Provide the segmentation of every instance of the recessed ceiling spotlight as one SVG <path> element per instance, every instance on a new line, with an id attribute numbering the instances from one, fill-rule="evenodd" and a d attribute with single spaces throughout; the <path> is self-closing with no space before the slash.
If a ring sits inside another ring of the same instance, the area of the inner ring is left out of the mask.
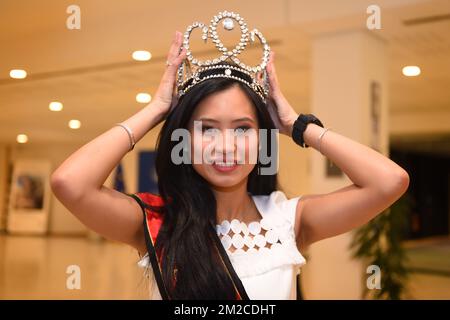
<path id="1" fill-rule="evenodd" d="M 52 111 L 61 111 L 63 108 L 63 104 L 61 102 L 55 101 L 51 101 L 49 105 L 49 109 Z"/>
<path id="2" fill-rule="evenodd" d="M 18 134 L 16 138 L 16 141 L 19 143 L 26 143 L 28 140 L 28 138 L 26 134 Z"/>
<path id="3" fill-rule="evenodd" d="M 403 75 L 404 75 L 409 77 L 416 76 L 420 75 L 421 71 L 419 67 L 417 66 L 405 66 L 402 70 Z"/>
<path id="4" fill-rule="evenodd" d="M 138 51 L 134 51 L 132 55 L 133 59 L 139 61 L 146 61 L 150 60 L 152 56 L 150 52 L 149 51 L 141 50 L 136 50 Z"/>
<path id="5" fill-rule="evenodd" d="M 24 70 L 18 69 L 14 69 L 10 71 L 10 77 L 16 79 L 22 79 L 26 78 L 27 74 L 28 73 Z"/>
<path id="6" fill-rule="evenodd" d="M 151 100 L 151 95 L 147 93 L 138 93 L 136 96 L 136 101 L 140 103 L 149 103 Z"/>
<path id="7" fill-rule="evenodd" d="M 81 122 L 78 120 L 73 120 L 75 119 L 71 120 L 70 120 L 68 125 L 70 125 L 68 126 L 72 129 L 79 129 L 81 126 Z"/>

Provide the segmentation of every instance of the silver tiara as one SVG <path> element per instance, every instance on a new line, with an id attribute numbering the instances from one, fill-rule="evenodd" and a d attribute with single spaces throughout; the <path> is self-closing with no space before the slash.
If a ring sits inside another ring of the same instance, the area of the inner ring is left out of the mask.
<path id="1" fill-rule="evenodd" d="M 186 58 L 180 65 L 177 72 L 177 97 L 181 97 L 197 84 L 211 78 L 230 78 L 244 83 L 257 93 L 261 98 L 265 102 L 269 92 L 269 85 L 267 73 L 265 68 L 269 58 L 270 48 L 261 32 L 255 29 L 249 32 L 247 25 L 243 18 L 238 14 L 233 12 L 223 11 L 213 17 L 208 26 L 200 22 L 195 22 L 188 26 L 184 34 L 183 45 L 187 52 Z M 206 44 L 208 39 L 211 39 L 221 54 L 218 58 L 203 61 L 194 57 L 190 49 L 190 38 L 192 31 L 199 27 L 202 31 L 202 38 Z M 253 42 L 257 41 L 255 37 L 257 37 L 262 45 L 263 49 L 263 53 L 261 63 L 255 66 L 248 66 L 237 57 L 240 53 L 244 51 L 250 40 Z M 239 26 L 241 33 L 240 41 L 236 47 L 230 50 L 224 46 L 219 37 L 217 30 L 220 21 L 222 21 L 223 26 L 226 31 L 230 31 L 234 29 L 236 24 Z"/>

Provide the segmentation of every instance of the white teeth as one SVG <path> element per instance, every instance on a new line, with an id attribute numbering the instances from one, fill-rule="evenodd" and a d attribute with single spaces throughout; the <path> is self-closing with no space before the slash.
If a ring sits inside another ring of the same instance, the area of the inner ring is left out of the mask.
<path id="1" fill-rule="evenodd" d="M 235 165 L 235 163 L 228 164 L 222 163 L 215 163 L 215 165 L 219 166 L 230 167 Z"/>

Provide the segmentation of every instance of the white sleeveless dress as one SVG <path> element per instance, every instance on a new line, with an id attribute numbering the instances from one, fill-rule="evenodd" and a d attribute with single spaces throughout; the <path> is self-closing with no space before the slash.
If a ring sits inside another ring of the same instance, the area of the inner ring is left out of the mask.
<path id="1" fill-rule="evenodd" d="M 262 217 L 260 221 L 251 222 L 248 225 L 235 219 L 231 222 L 226 220 L 216 227 L 217 232 L 234 268 L 251 300 L 295 300 L 297 289 L 297 276 L 300 272 L 300 267 L 306 263 L 305 259 L 297 248 L 295 239 L 294 228 L 296 206 L 301 196 L 288 199 L 282 191 L 274 191 L 269 195 L 252 196 L 256 206 Z M 148 253 L 142 257 L 138 263 L 140 267 L 145 268 L 150 284 L 150 299 L 160 301 L 161 297 L 149 262 Z"/>

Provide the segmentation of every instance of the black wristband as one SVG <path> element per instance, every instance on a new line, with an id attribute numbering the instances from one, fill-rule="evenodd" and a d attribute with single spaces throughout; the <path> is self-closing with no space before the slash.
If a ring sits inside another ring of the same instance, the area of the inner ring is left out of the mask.
<path id="1" fill-rule="evenodd" d="M 322 123 L 318 118 L 311 114 L 300 114 L 296 121 L 294 122 L 292 132 L 292 137 L 294 141 L 295 142 L 299 145 L 304 148 L 308 148 L 309 147 L 304 141 L 303 135 L 306 128 L 309 123 L 313 123 L 319 126 L 324 127 Z"/>

